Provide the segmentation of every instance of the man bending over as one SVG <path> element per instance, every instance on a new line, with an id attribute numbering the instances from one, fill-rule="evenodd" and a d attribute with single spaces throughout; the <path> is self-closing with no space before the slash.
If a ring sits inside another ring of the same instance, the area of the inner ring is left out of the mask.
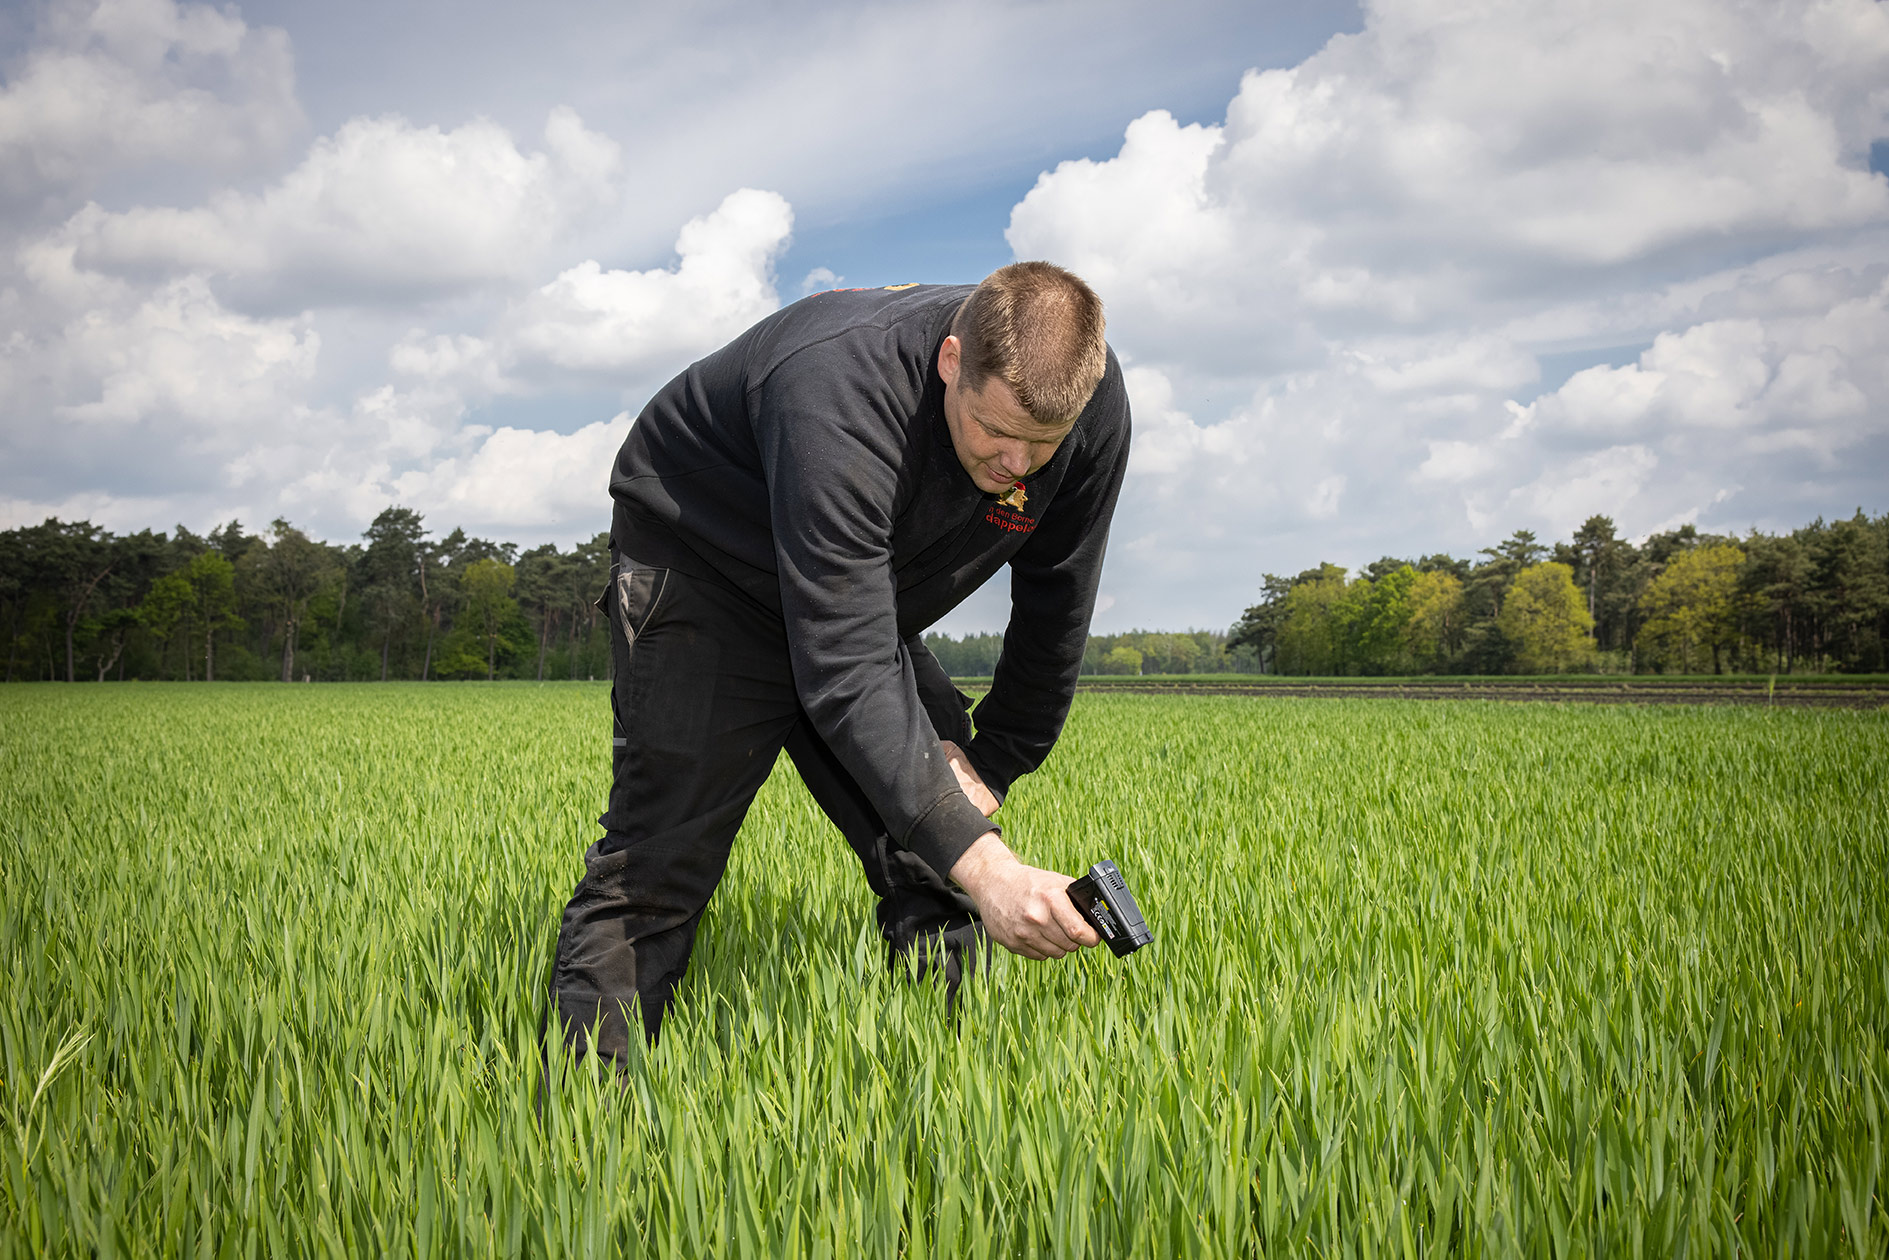
<path id="1" fill-rule="evenodd" d="M 555 1002 L 571 1047 L 619 1057 L 627 1048 L 632 1009 L 654 1039 L 746 811 L 782 748 L 862 862 L 891 956 L 943 969 L 952 985 L 975 964 L 981 932 L 1025 958 L 1053 959 L 1098 939 L 1064 894 L 1068 877 L 1020 861 L 990 821 L 1010 784 L 1044 760 L 1066 719 L 1088 633 L 1109 524 L 1129 456 L 1129 406 L 1095 293 L 1067 270 L 1035 261 L 1003 267 L 976 286 L 902 286 L 815 294 L 767 318 L 663 387 L 636 420 L 614 463 L 611 584 L 605 600 L 613 645 L 614 778 L 598 841 L 563 915 L 553 978 Z M 992 686 L 974 713 L 922 642 L 921 634 L 1007 564 L 1012 608 Z"/>

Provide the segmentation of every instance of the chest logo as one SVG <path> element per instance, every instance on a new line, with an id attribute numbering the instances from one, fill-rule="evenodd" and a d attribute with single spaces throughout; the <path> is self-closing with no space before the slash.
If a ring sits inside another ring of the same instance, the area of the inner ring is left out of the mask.
<path id="1" fill-rule="evenodd" d="M 1028 499 L 1024 483 L 1014 481 L 1011 489 L 996 499 L 985 515 L 985 521 L 1005 531 L 1020 534 L 1028 534 L 1036 528 L 1036 519 L 1024 513 L 1023 509 Z"/>

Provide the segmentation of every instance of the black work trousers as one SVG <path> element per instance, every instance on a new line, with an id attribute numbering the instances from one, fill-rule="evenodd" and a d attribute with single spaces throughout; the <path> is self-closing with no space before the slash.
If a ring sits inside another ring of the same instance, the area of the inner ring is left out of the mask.
<path id="1" fill-rule="evenodd" d="M 618 555 L 605 601 L 613 646 L 613 778 L 600 841 L 588 848 L 585 872 L 564 911 L 553 972 L 552 997 L 568 1045 L 579 1054 L 591 1050 L 621 1061 L 636 1017 L 652 1041 L 687 966 L 700 918 L 725 869 L 732 844 L 750 804 L 785 747 L 815 799 L 853 847 L 878 898 L 878 920 L 893 960 L 910 955 L 921 974 L 928 964 L 945 972 L 952 987 L 986 949 L 971 900 L 940 873 L 892 840 L 868 799 L 814 729 L 797 699 L 781 617 L 732 587 L 669 569 L 646 567 Z M 908 644 L 921 698 L 940 737 L 969 745 L 968 703 L 921 644 Z"/>

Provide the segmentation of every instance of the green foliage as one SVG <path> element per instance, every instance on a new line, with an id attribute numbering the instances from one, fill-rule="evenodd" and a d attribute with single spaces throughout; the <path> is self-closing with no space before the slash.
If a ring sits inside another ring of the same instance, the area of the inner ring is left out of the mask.
<path id="1" fill-rule="evenodd" d="M 294 661 L 298 635 L 307 618 L 310 605 L 316 597 L 342 580 L 343 570 L 326 549 L 279 517 L 271 524 L 271 544 L 250 549 L 243 558 L 250 569 L 252 589 L 280 619 L 282 646 L 279 680 L 294 681 Z"/>
<path id="2" fill-rule="evenodd" d="M 195 556 L 184 568 L 183 575 L 190 588 L 190 611 L 193 624 L 202 636 L 205 681 L 215 681 L 215 638 L 219 631 L 238 629 L 244 624 L 237 614 L 233 564 L 218 551 L 204 551 Z"/>
<path id="3" fill-rule="evenodd" d="M 406 647 L 424 621 L 425 573 L 430 567 L 425 527 L 420 513 L 394 506 L 383 510 L 363 534 L 367 544 L 357 565 L 363 600 L 370 611 L 373 632 L 380 652 L 380 679 L 385 682 L 391 674 L 396 644 Z"/>
<path id="4" fill-rule="evenodd" d="M 1293 588 L 1306 583 L 1329 579 L 1342 583 L 1346 572 L 1343 568 L 1329 563 L 1323 563 L 1315 569 L 1303 571 L 1291 579 L 1268 573 L 1263 577 L 1263 601 L 1246 609 L 1229 633 L 1227 644 L 1229 651 L 1244 648 L 1253 652 L 1256 664 L 1262 671 L 1283 669 L 1279 661 L 1280 634 L 1284 631 L 1288 609 L 1286 602 Z M 1295 640 L 1294 652 L 1302 651 L 1305 645 Z"/>
<path id="5" fill-rule="evenodd" d="M 1335 674 L 1344 672 L 1344 642 L 1349 610 L 1345 604 L 1347 585 L 1340 570 L 1338 576 L 1324 576 L 1296 583 L 1286 594 L 1275 650 L 1279 672 L 1295 674 Z"/>
<path id="6" fill-rule="evenodd" d="M 1812 566 L 1812 587 L 1807 608 L 1837 654 L 1857 660 L 1861 669 L 1889 667 L 1889 514 L 1871 521 L 1859 510 L 1852 519 L 1835 522 L 1809 538 Z"/>
<path id="7" fill-rule="evenodd" d="M 573 582 L 580 577 L 580 557 L 563 555 L 550 543 L 522 554 L 515 569 L 517 598 L 521 608 L 536 625 L 536 680 L 543 681 L 547 654 L 558 623 L 582 597 L 581 589 L 573 590 Z"/>
<path id="8" fill-rule="evenodd" d="M 416 511 L 390 506 L 352 547 L 315 542 L 280 519 L 261 537 L 232 521 L 201 537 L 188 530 L 115 536 L 87 523 L 53 521 L 0 533 L 0 623 L 8 634 L 6 678 L 198 678 L 213 656 L 218 677 L 342 680 L 454 677 L 607 678 L 609 635 L 593 603 L 607 576 L 609 542 L 603 533 L 564 552 L 549 543 L 527 551 L 455 530 L 433 539 Z M 1686 524 L 1630 544 L 1607 516 L 1593 515 L 1566 541 L 1547 547 L 1524 529 L 1472 561 L 1431 553 L 1413 562 L 1381 557 L 1354 579 L 1329 562 L 1291 577 L 1264 574 L 1260 597 L 1226 633 L 1138 631 L 1090 636 L 1080 669 L 1094 675 L 1117 646 L 1141 653 L 1144 674 L 1286 673 L 1349 676 L 1504 673 L 1543 667 L 1501 623 L 1503 604 L 1519 575 L 1548 556 L 1567 567 L 1593 621 L 1591 648 L 1561 667 L 1613 672 L 1694 668 L 1773 673 L 1870 672 L 1889 669 L 1889 517 L 1860 513 L 1777 536 L 1715 537 Z M 209 553 L 233 565 L 235 622 L 150 622 L 155 584 Z M 1744 550 L 1731 621 L 1664 605 L 1652 586 L 1695 551 L 1725 546 Z M 952 676 L 991 676 L 1001 651 L 1001 634 L 932 635 L 924 641 Z M 488 604 L 469 606 L 465 578 L 483 560 L 515 569 L 494 629 Z M 1684 626 L 1706 621 L 1718 627 L 1703 641 Z M 1664 619 L 1642 643 L 1640 634 L 1655 615 Z"/>
<path id="9" fill-rule="evenodd" d="M 1463 643 L 1463 581 L 1452 571 L 1432 569 L 1419 574 L 1411 584 L 1408 597 L 1409 617 L 1406 629 L 1408 651 L 1420 669 L 1439 669 L 1460 651 Z"/>
<path id="10" fill-rule="evenodd" d="M 77 679 L 77 630 L 82 621 L 97 608 L 103 583 L 117 563 L 109 533 L 87 522 L 63 522 L 51 517 L 40 526 L 13 531 L 5 555 L 8 578 L 0 587 L 8 590 L 15 609 L 16 625 L 19 612 L 26 612 L 43 630 L 60 634 L 63 650 L 63 677 L 69 682 Z M 48 653 L 57 671 L 58 662 Z"/>
<path id="11" fill-rule="evenodd" d="M 1407 673 L 1410 664 L 1409 629 L 1413 614 L 1413 592 L 1418 578 L 1414 568 L 1407 563 L 1371 577 L 1357 620 L 1357 644 L 1359 657 L 1370 665 L 1370 673 Z"/>
<path id="12" fill-rule="evenodd" d="M 476 560 L 465 570 L 462 581 L 467 611 L 485 649 L 488 681 L 496 676 L 496 656 L 502 630 L 509 619 L 518 612 L 517 604 L 509 597 L 515 581 L 515 569 L 501 561 L 489 557 Z"/>
<path id="13" fill-rule="evenodd" d="M 1532 565 L 1518 572 L 1509 588 L 1496 624 L 1514 648 L 1517 672 L 1532 674 L 1564 672 L 1588 664 L 1593 651 L 1590 635 L 1593 623 L 1572 580 L 1570 566 L 1552 561 Z"/>
<path id="14" fill-rule="evenodd" d="M 1273 663 L 1279 673 L 1306 675 L 1390 674 L 1408 672 L 1416 663 L 1411 638 L 1419 576 L 1412 566 L 1401 563 L 1392 568 L 1381 562 L 1373 567 L 1379 576 L 1363 576 L 1346 582 L 1344 570 L 1330 564 L 1298 576 L 1284 591 L 1272 620 Z M 1259 623 L 1258 610 L 1248 609 L 1249 618 Z"/>
<path id="15" fill-rule="evenodd" d="M 1194 672 L 1203 655 L 1203 648 L 1193 635 L 1174 633 L 1153 633 L 1144 636 L 1139 649 L 1143 657 L 1143 668 L 1148 672 L 1167 674 L 1186 674 Z"/>
<path id="16" fill-rule="evenodd" d="M 1740 577 L 1745 555 L 1740 548 L 1727 544 L 1699 546 L 1675 557 L 1651 583 L 1639 601 L 1646 618 L 1638 642 L 1649 659 L 1658 664 L 1676 664 L 1680 672 L 1691 672 L 1709 653 L 1715 673 L 1723 672 L 1723 654 L 1736 645 L 1741 620 Z"/>
<path id="17" fill-rule="evenodd" d="M 608 638 L 594 605 L 609 566 L 606 534 L 562 552 L 549 543 L 521 556 L 515 609 L 501 602 L 496 636 L 485 618 L 468 612 L 463 576 L 483 560 L 510 567 L 516 547 L 468 536 L 460 529 L 433 540 L 417 512 L 390 506 L 364 532 L 365 546 L 337 546 L 312 539 L 281 518 L 257 536 L 233 520 L 202 537 L 181 526 L 168 536 L 147 531 L 116 537 L 89 524 L 56 521 L 0 533 L 0 623 L 8 635 L 6 679 L 123 678 L 222 679 L 324 680 L 431 678 L 441 651 L 450 646 L 448 675 L 595 678 L 609 675 Z"/>
<path id="18" fill-rule="evenodd" d="M 959 639 L 934 632 L 924 635 L 924 643 L 946 673 L 954 677 L 991 677 L 1002 649 L 1002 635 L 993 633 L 968 634 Z"/>
<path id="19" fill-rule="evenodd" d="M 607 700 L 601 687 L 5 688 L 0 698 L 0 868 L 6 871 L 0 1016 L 0 1253 L 792 1256 L 1884 1255 L 1889 1091 L 1888 713 L 1080 696 L 1050 765 L 1016 785 L 1001 817 L 1022 853 L 1066 871 L 1112 855 L 1135 882 L 1159 939 L 1125 962 L 1095 952 L 1049 965 L 1000 956 L 951 1019 L 938 989 L 887 978 L 857 863 L 783 763 L 749 815 L 663 1041 L 619 1080 L 561 1066 L 538 1114 L 539 1022 L 556 929 L 607 775 Z"/>
<path id="20" fill-rule="evenodd" d="M 1889 514 L 1870 519 L 1860 511 L 1852 518 L 1771 537 L 1754 531 L 1742 541 L 1702 533 L 1690 524 L 1650 536 L 1637 546 L 1618 537 L 1612 518 L 1592 515 L 1567 542 L 1545 547 L 1527 529 L 1482 552 L 1479 564 L 1431 554 L 1410 565 L 1385 556 L 1349 582 L 1344 569 L 1327 563 L 1289 579 L 1265 574 L 1262 602 L 1248 608 L 1229 633 L 1228 645 L 1252 648 L 1260 667 L 1286 674 L 1346 676 L 1423 672 L 1443 674 L 1704 669 L 1773 673 L 1874 672 L 1889 668 Z M 1523 607 L 1506 610 L 1516 586 L 1545 582 L 1539 567 L 1545 554 L 1566 571 L 1566 580 L 1522 592 Z M 1588 628 L 1577 638 L 1572 628 L 1585 617 Z"/>
<path id="21" fill-rule="evenodd" d="M 187 628 L 193 601 L 191 584 L 183 572 L 174 571 L 163 575 L 154 582 L 139 609 L 141 619 L 146 627 L 161 641 L 168 644 L 173 634 L 181 628 Z"/>
<path id="22" fill-rule="evenodd" d="M 1222 674 L 1252 667 L 1255 660 L 1250 650 L 1233 645 L 1226 634 L 1207 631 L 1192 631 L 1173 633 L 1134 630 L 1118 634 L 1090 636 L 1084 654 L 1082 672 L 1086 674 L 1111 673 L 1107 663 L 1113 655 L 1118 668 L 1130 657 L 1114 655 L 1118 649 L 1128 649 L 1141 661 L 1137 672 L 1175 674 Z"/>
<path id="23" fill-rule="evenodd" d="M 1101 672 L 1110 675 L 1140 675 L 1143 671 L 1144 659 L 1142 653 L 1135 648 L 1124 645 L 1118 645 L 1107 652 L 1103 658 Z"/>
<path id="24" fill-rule="evenodd" d="M 1247 608 L 1229 631 L 1227 642 L 1229 649 L 1245 648 L 1251 651 L 1261 665 L 1273 665 L 1276 654 L 1278 632 L 1283 620 L 1283 602 L 1292 585 L 1292 580 L 1268 573 L 1262 579 L 1262 597 L 1260 602 Z"/>

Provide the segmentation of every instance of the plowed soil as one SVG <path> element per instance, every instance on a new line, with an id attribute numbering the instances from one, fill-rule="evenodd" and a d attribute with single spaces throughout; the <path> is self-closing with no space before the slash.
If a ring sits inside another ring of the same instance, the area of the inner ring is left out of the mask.
<path id="1" fill-rule="evenodd" d="M 1247 684 L 1137 683 L 1078 684 L 1081 690 L 1173 695 L 1253 695 L 1306 698 L 1480 699 L 1519 702 L 1566 702 L 1612 704 L 1748 704 L 1799 707 L 1870 709 L 1889 706 L 1889 687 L 1866 685 L 1777 685 L 1774 690 L 1762 683 L 1710 685 L 1635 680 L 1614 684 L 1505 683 L 1493 679 L 1486 682 L 1306 683 Z"/>

